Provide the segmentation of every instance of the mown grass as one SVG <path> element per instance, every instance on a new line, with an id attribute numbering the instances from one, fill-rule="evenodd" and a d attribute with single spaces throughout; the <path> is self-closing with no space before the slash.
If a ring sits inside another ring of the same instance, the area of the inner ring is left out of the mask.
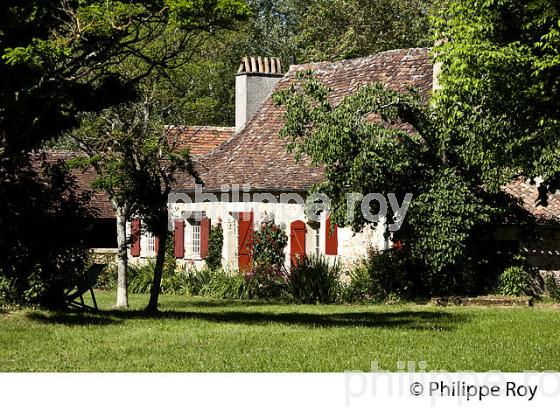
<path id="1" fill-rule="evenodd" d="M 560 370 L 560 310 L 550 306 L 531 308 L 497 308 L 465 307 L 441 308 L 408 304 L 389 306 L 303 306 L 219 301 L 181 296 L 162 296 L 161 313 L 155 316 L 147 316 L 142 311 L 148 296 L 136 295 L 131 296 L 132 310 L 124 312 L 108 310 L 115 299 L 112 294 L 97 292 L 102 311 L 96 314 L 52 313 L 36 310 L 0 311 L 0 371 L 322 371 L 370 370 L 371 362 L 377 360 L 381 369 L 396 371 L 398 361 L 426 361 L 429 370 L 458 371 L 462 370 L 487 371 Z"/>

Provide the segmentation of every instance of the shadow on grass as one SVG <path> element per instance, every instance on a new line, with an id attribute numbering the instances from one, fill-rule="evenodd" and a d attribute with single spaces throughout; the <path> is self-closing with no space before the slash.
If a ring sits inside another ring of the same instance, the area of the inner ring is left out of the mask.
<path id="1" fill-rule="evenodd" d="M 156 313 L 147 313 L 143 311 L 111 311 L 95 313 L 53 313 L 33 312 L 26 315 L 32 320 L 44 323 L 77 326 L 122 324 L 128 320 L 200 320 L 223 324 L 263 325 L 274 324 L 315 328 L 398 328 L 410 330 L 453 331 L 456 326 L 468 320 L 468 316 L 460 313 L 439 311 L 429 312 L 402 310 L 390 312 L 372 312 L 324 313 L 284 312 L 280 313 L 268 312 L 258 312 L 237 310 L 224 312 L 214 311 L 209 312 L 199 311 L 164 311 Z"/>
<path id="2" fill-rule="evenodd" d="M 186 309 L 194 307 L 213 307 L 217 308 L 224 307 L 232 307 L 262 306 L 285 305 L 289 302 L 284 303 L 277 301 L 272 302 L 268 301 L 250 300 L 220 300 L 218 299 L 192 298 L 187 301 L 173 300 L 165 300 L 165 309 Z"/>

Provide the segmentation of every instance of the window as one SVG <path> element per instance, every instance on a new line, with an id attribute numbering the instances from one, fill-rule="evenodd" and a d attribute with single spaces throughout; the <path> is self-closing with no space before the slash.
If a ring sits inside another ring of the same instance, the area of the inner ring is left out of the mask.
<path id="1" fill-rule="evenodd" d="M 315 256 L 320 256 L 320 224 L 314 231 L 314 238 L 315 236 L 314 245 Z"/>
<path id="2" fill-rule="evenodd" d="M 147 244 L 147 252 L 150 253 L 155 253 L 155 238 L 153 234 L 149 232 L 146 232 Z"/>
<path id="3" fill-rule="evenodd" d="M 194 257 L 200 257 L 200 222 L 198 221 L 194 221 L 196 222 L 192 222 L 192 252 Z"/>

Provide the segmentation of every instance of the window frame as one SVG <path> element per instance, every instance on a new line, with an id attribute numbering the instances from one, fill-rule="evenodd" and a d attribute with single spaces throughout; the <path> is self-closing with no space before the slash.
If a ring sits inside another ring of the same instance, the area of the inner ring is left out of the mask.
<path id="1" fill-rule="evenodd" d="M 151 232 L 147 231 L 145 236 L 146 238 L 146 253 L 149 255 L 153 255 L 156 253 L 155 246 L 155 237 Z"/>
<path id="2" fill-rule="evenodd" d="M 191 228 L 192 229 L 191 236 L 191 251 L 194 259 L 200 259 L 201 257 L 200 250 L 201 252 L 201 230 L 200 221 L 191 221 Z"/>
<path id="3" fill-rule="evenodd" d="M 315 230 L 314 228 L 314 256 L 319 257 L 321 254 L 320 240 L 321 238 L 321 224 L 319 224 Z"/>

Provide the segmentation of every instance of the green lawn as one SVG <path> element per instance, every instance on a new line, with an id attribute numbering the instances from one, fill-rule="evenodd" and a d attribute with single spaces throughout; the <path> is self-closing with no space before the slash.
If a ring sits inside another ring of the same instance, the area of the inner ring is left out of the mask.
<path id="1" fill-rule="evenodd" d="M 0 371 L 320 371 L 369 370 L 372 361 L 377 360 L 381 368 L 396 371 L 398 361 L 427 361 L 428 370 L 516 371 L 531 370 L 560 370 L 560 310 L 551 306 L 541 306 L 534 308 L 441 308 L 408 304 L 392 306 L 320 306 L 276 305 L 241 302 L 228 302 L 180 296 L 163 296 L 160 316 L 144 316 L 141 310 L 147 300 L 147 295 L 133 295 L 131 312 L 103 312 L 96 314 L 52 314 L 41 311 L 0 312 Z M 113 301 L 113 294 L 97 292 L 101 307 L 107 310 Z"/>

